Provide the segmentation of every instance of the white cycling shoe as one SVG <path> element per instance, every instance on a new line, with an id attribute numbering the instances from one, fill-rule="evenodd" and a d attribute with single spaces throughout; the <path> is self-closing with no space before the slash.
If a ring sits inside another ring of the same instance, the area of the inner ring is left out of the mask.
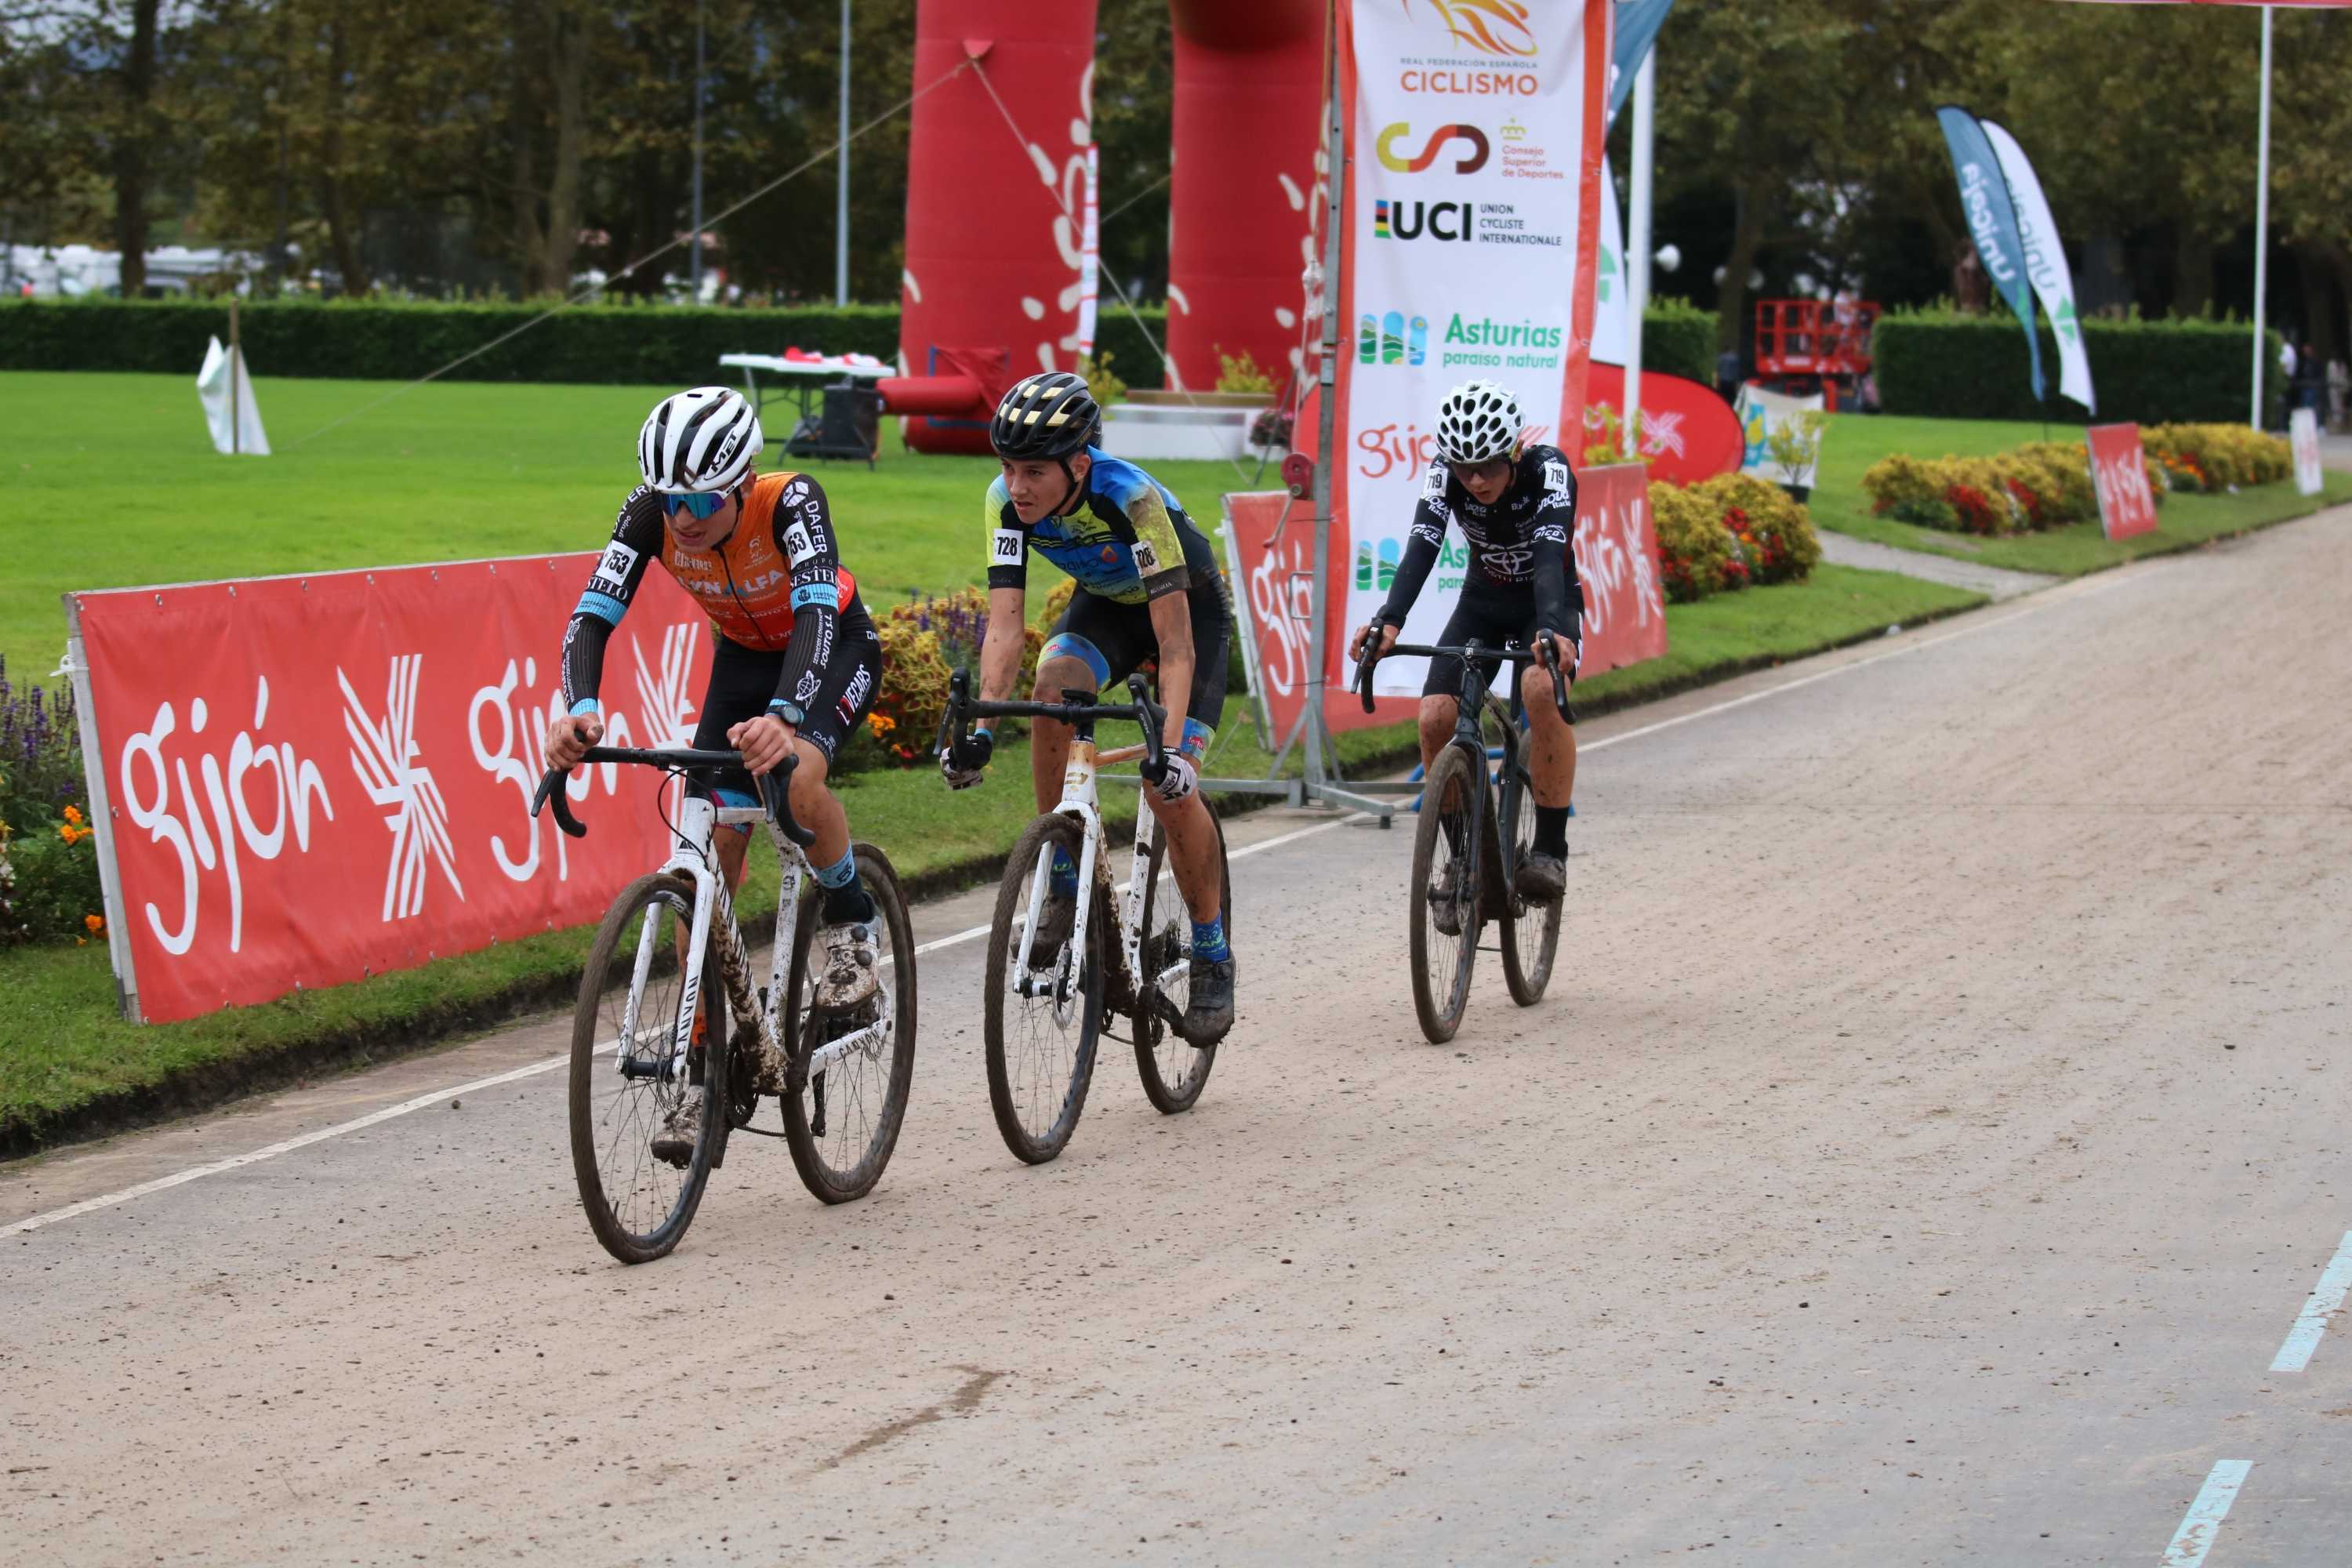
<path id="1" fill-rule="evenodd" d="M 815 988 L 814 1007 L 822 1012 L 845 1012 L 861 1006 L 876 995 L 879 988 L 878 970 L 881 922 L 879 912 L 866 921 L 829 923 L 820 931 L 826 949 L 825 965 Z"/>

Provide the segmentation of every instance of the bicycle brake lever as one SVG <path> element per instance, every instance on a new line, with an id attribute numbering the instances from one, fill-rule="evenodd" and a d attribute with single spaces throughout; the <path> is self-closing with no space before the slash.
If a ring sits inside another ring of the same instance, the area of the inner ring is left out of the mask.
<path id="1" fill-rule="evenodd" d="M 1166 713 L 1151 702 L 1147 683 L 1140 673 L 1133 673 L 1127 679 L 1128 689 L 1140 712 L 1146 758 L 1139 768 L 1139 773 L 1150 782 L 1158 783 L 1165 773 L 1164 743 L 1161 733 Z"/>
<path id="2" fill-rule="evenodd" d="M 550 770 L 543 776 L 531 802 L 530 816 L 536 820 L 542 807 L 551 802 L 555 821 L 562 831 L 572 837 L 584 837 L 586 829 L 571 812 L 563 786 L 568 776 L 567 770 Z"/>
<path id="3" fill-rule="evenodd" d="M 797 755 L 790 755 L 782 765 L 757 779 L 763 803 L 772 822 L 778 824 L 787 839 L 804 849 L 815 843 L 816 834 L 800 824 L 792 814 L 789 799 L 790 780 L 797 764 Z"/>
<path id="4" fill-rule="evenodd" d="M 969 722 L 964 710 L 969 706 L 971 680 L 968 668 L 957 668 L 950 675 L 948 703 L 942 714 L 935 747 L 939 752 L 960 756 L 963 750 L 964 731 Z"/>
<path id="5" fill-rule="evenodd" d="M 1355 685 L 1364 710 L 1367 714 L 1375 712 L 1375 701 L 1371 687 L 1373 668 L 1381 656 L 1379 647 L 1381 634 L 1376 630 L 1374 636 L 1367 644 L 1362 656 L 1358 662 L 1358 671 Z"/>

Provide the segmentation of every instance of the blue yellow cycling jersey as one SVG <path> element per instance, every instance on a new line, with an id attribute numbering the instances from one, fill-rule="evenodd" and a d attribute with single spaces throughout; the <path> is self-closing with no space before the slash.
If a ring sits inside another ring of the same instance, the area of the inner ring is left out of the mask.
<path id="1" fill-rule="evenodd" d="M 1170 490 L 1137 466 L 1089 446 L 1090 468 L 1081 493 L 1069 513 L 1023 524 L 1001 476 L 992 482 L 984 503 L 983 522 L 989 533 L 989 587 L 1026 587 L 1026 554 L 1032 548 L 1068 574 L 1082 589 L 1104 598 L 1134 605 L 1188 589 L 1188 555 L 1201 561 L 1212 560 L 1206 540 Z"/>

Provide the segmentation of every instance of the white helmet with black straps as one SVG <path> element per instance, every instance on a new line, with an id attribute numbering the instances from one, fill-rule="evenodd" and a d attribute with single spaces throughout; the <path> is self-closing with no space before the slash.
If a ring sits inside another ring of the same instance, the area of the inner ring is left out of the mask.
<path id="1" fill-rule="evenodd" d="M 1478 378 L 1453 388 L 1440 404 L 1435 443 L 1440 458 L 1448 463 L 1479 463 L 1516 455 L 1523 427 L 1524 420 L 1514 393 L 1493 382 Z"/>
<path id="2" fill-rule="evenodd" d="M 725 491 L 742 479 L 763 447 L 763 437 L 755 410 L 740 393 L 723 386 L 701 386 L 674 395 L 657 405 L 641 428 L 637 449 L 641 474 L 646 484 L 656 491 L 672 494 Z"/>

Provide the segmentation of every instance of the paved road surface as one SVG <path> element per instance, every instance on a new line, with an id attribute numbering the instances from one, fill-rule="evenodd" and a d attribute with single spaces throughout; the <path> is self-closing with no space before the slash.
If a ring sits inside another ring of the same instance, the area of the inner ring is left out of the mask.
<path id="1" fill-rule="evenodd" d="M 2340 1562 L 2352 1525 L 2352 1329 L 2326 1332 L 2323 1291 L 2300 1370 L 2270 1370 L 2352 1223 L 2346 1090 L 2352 870 L 2352 509 L 2224 547 L 2158 561 L 1587 727 L 1570 955 L 1542 1007 L 1515 1010 L 1489 958 L 1456 1043 L 1420 1042 L 1402 962 L 1406 833 L 1333 826 L 1235 862 L 1248 1016 L 1194 1114 L 1164 1121 L 1110 1064 L 1067 1156 L 1024 1170 L 997 1144 L 978 1059 L 976 942 L 927 957 L 917 1099 L 897 1161 L 871 1200 L 825 1210 L 802 1194 L 780 1149 L 740 1146 L 677 1257 L 632 1271 L 595 1248 L 571 1193 L 556 1072 L 526 1077 L 29 1231 L 0 1229 L 0 1560 L 10 1562 L 1476 1563 L 2023 1563 Z M 546 1057 L 561 1029 L 544 1026 L 0 1176 L 0 1220 L 17 1221 Z M 925 912 L 927 936 L 972 922 L 971 899 Z M 1271 814 L 1245 825 L 1254 842 L 1312 824 Z"/>
<path id="2" fill-rule="evenodd" d="M 1825 529 L 1820 534 L 1823 559 L 1841 565 L 1895 572 L 1984 594 L 1999 604 L 2055 584 L 2059 579 L 2046 574 L 2012 570 L 1922 551 L 1908 550 L 1859 539 Z"/>

